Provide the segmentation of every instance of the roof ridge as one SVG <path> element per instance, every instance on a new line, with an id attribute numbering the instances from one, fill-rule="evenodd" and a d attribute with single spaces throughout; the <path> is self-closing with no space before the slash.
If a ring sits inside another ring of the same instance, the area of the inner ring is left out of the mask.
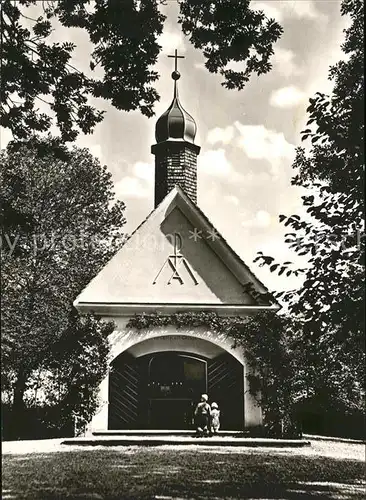
<path id="1" fill-rule="evenodd" d="M 231 246 L 228 242 L 217 229 L 214 225 L 209 218 L 199 206 L 199 205 L 190 199 L 179 186 L 177 186 L 180 192 L 199 212 L 202 217 L 208 222 L 217 233 L 221 239 L 242 265 L 254 276 L 257 281 L 266 291 L 266 292 L 270 293 L 268 289 L 255 275 L 244 261 L 238 254 Z"/>

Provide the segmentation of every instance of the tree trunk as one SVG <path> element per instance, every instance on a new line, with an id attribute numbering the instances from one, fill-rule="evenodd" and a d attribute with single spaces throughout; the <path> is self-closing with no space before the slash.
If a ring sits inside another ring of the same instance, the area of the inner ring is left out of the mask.
<path id="1" fill-rule="evenodd" d="M 23 437 L 24 432 L 26 427 L 25 416 L 25 412 L 24 395 L 26 388 L 27 376 L 25 372 L 19 371 L 17 375 L 17 379 L 14 386 L 13 399 L 12 409 L 11 430 L 11 435 L 12 439 Z"/>
<path id="2" fill-rule="evenodd" d="M 26 388 L 27 377 L 25 373 L 20 371 L 19 371 L 17 375 L 17 379 L 14 386 L 14 392 L 13 403 L 12 407 L 13 411 L 24 408 L 24 400 L 23 402 L 24 395 Z"/>

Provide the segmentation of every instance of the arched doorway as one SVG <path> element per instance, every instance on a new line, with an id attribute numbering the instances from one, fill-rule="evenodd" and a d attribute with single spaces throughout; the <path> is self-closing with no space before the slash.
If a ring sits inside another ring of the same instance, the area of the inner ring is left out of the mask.
<path id="1" fill-rule="evenodd" d="M 209 402 L 217 401 L 221 410 L 222 430 L 242 430 L 244 426 L 244 376 L 243 365 L 224 349 L 216 347 L 208 348 L 210 343 L 182 337 L 173 340 L 169 337 L 156 339 L 149 339 L 140 343 L 117 356 L 112 363 L 109 378 L 108 429 L 192 429 L 194 408 L 203 392 L 209 394 Z"/>

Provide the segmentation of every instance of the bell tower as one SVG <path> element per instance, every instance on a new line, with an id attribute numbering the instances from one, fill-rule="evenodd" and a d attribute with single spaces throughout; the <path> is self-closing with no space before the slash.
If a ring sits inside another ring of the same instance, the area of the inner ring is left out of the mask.
<path id="1" fill-rule="evenodd" d="M 178 92 L 178 81 L 180 78 L 180 74 L 177 69 L 177 59 L 185 57 L 177 55 L 177 49 L 174 56 L 167 56 L 175 58 L 175 68 L 171 76 L 174 82 L 174 90 L 172 103 L 157 121 L 155 131 L 156 144 L 152 146 L 151 151 L 155 156 L 155 206 L 156 208 L 169 192 L 177 185 L 190 197 L 193 202 L 197 203 L 197 157 L 200 151 L 200 147 L 194 143 L 197 128 L 194 120 L 190 114 L 184 110 L 180 102 Z"/>

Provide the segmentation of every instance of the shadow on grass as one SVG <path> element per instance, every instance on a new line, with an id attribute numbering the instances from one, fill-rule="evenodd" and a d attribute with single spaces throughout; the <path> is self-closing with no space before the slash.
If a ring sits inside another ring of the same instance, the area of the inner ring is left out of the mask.
<path id="1" fill-rule="evenodd" d="M 364 477 L 364 463 L 354 460 L 342 460 L 326 457 L 316 457 L 275 455 L 266 450 L 260 453 L 233 453 L 229 455 L 186 451 L 137 448 L 133 450 L 110 450 L 71 451 L 54 454 L 33 454 L 32 458 L 9 455 L 3 457 L 3 499 L 50 499 L 139 499 L 197 499 L 232 498 L 293 499 L 297 498 L 357 499 L 364 498 L 365 488 L 362 484 Z"/>

